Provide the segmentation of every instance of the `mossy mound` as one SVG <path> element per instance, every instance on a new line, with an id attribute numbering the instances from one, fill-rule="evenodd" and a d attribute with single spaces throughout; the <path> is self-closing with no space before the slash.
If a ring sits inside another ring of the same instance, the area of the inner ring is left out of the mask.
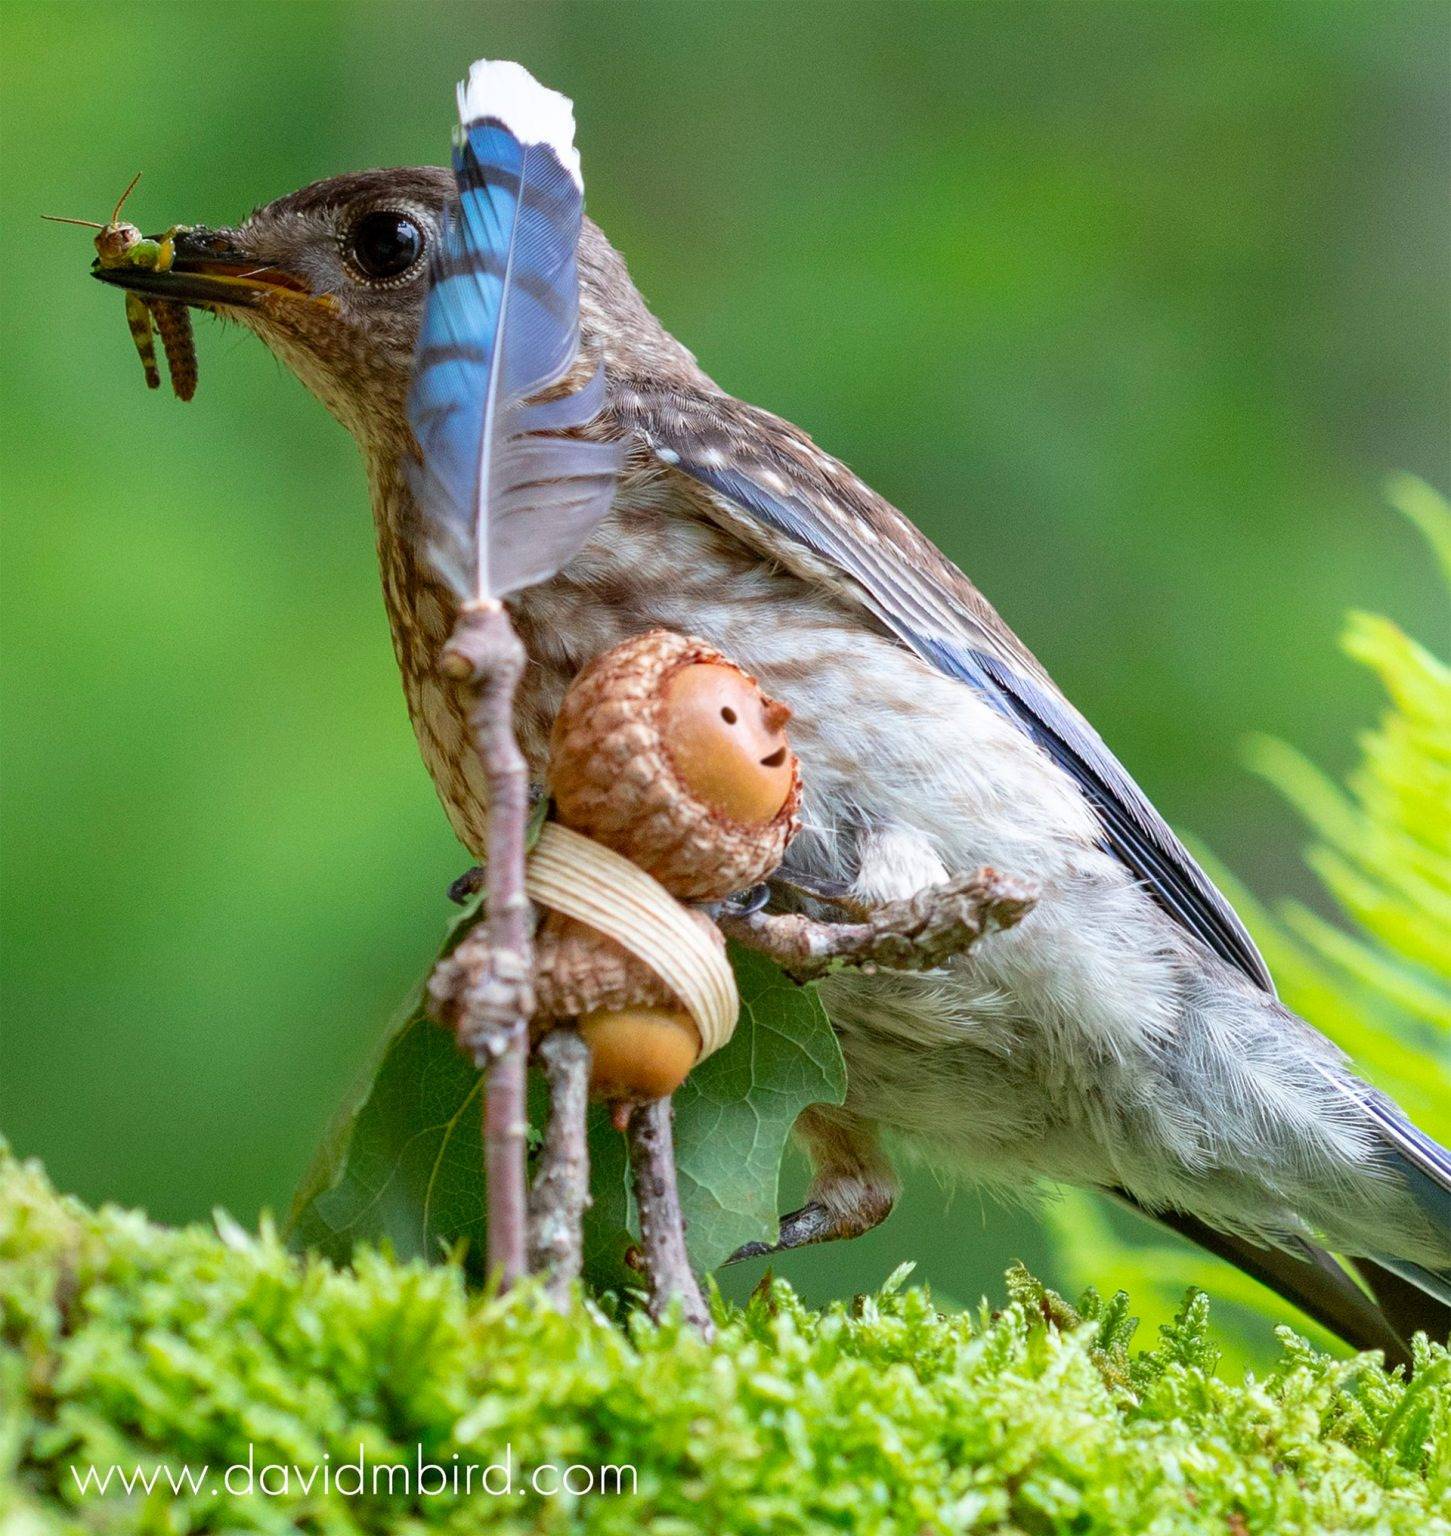
<path id="1" fill-rule="evenodd" d="M 1371 1357 L 1336 1362 L 1284 1332 L 1280 1360 L 1263 1379 L 1219 1380 L 1203 1297 L 1193 1296 L 1154 1350 L 1132 1353 L 1126 1300 L 1068 1308 L 1021 1273 L 1008 1277 L 1012 1302 L 996 1315 L 939 1315 L 925 1290 L 898 1285 L 817 1314 L 781 1284 L 763 1288 L 743 1311 L 720 1307 L 717 1342 L 584 1303 L 559 1317 L 527 1291 L 504 1300 L 468 1293 L 456 1266 L 407 1264 L 364 1252 L 350 1269 L 296 1259 L 269 1232 L 159 1228 L 132 1212 L 88 1209 L 55 1195 L 38 1169 L 0 1161 L 0 1536 L 55 1532 L 552 1532 L 741 1536 L 805 1532 L 1210 1533 L 1451 1532 L 1451 1360 L 1442 1348 L 1423 1349 L 1411 1385 L 1385 1375 Z M 417 1484 L 419 1457 L 438 1470 Z M 114 1467 L 105 1495 L 93 1485 Z"/>

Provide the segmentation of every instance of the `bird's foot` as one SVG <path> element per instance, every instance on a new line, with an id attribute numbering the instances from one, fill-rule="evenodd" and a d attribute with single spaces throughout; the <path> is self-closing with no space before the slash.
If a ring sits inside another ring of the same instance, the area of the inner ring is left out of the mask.
<path id="1" fill-rule="evenodd" d="M 465 906 L 483 889 L 485 878 L 484 865 L 475 865 L 467 870 L 450 884 L 447 889 L 448 899 L 458 905 Z"/>
<path id="2" fill-rule="evenodd" d="M 880 1224 L 892 1210 L 893 1200 L 890 1193 L 876 1191 L 874 1197 L 863 1198 L 847 1209 L 832 1209 L 820 1201 L 812 1200 L 799 1209 L 781 1217 L 777 1239 L 774 1243 L 752 1242 L 739 1247 L 724 1263 L 729 1265 L 748 1259 L 768 1256 L 811 1245 L 858 1237 Z"/>
<path id="3" fill-rule="evenodd" d="M 886 1220 L 895 1203 L 897 1183 L 891 1166 L 880 1147 L 875 1127 L 849 1111 L 828 1106 L 813 1106 L 801 1114 L 793 1131 L 810 1157 L 815 1172 L 805 1206 L 782 1217 L 775 1243 L 750 1242 L 736 1251 L 726 1262 L 733 1263 L 810 1245 L 858 1237 Z"/>

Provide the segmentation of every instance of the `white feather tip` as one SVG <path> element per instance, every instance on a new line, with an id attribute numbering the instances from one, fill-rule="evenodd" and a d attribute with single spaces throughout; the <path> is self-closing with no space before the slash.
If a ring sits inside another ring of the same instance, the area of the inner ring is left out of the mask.
<path id="1" fill-rule="evenodd" d="M 549 147 L 582 190 L 582 181 L 579 154 L 574 144 L 575 122 L 571 99 L 542 85 L 519 63 L 506 60 L 479 60 L 471 65 L 467 80 L 459 84 L 457 92 L 460 122 L 466 127 L 480 118 L 492 118 L 502 123 L 522 144 L 539 144 Z"/>

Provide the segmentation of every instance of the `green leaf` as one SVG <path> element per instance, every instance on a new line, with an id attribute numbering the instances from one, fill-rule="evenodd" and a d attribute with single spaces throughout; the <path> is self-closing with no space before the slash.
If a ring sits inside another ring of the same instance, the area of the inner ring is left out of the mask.
<path id="1" fill-rule="evenodd" d="M 389 1035 L 365 1092 L 344 1105 L 293 1201 L 287 1229 L 292 1242 L 341 1260 L 358 1240 L 386 1238 L 402 1256 L 431 1256 L 464 1240 L 472 1252 L 481 1252 L 485 1204 L 478 1075 L 455 1047 L 452 1035 L 423 1016 L 421 983 Z M 814 989 L 793 985 L 773 964 L 750 952 L 732 951 L 743 1007 L 733 1040 L 693 1072 L 675 1098 L 677 1164 L 691 1256 L 701 1268 L 714 1267 L 744 1242 L 775 1236 L 778 1174 L 790 1129 L 800 1111 L 812 1103 L 840 1103 L 845 1091 L 845 1070 L 835 1037 Z M 586 1224 L 588 1273 L 597 1283 L 619 1283 L 628 1273 L 623 1263 L 634 1215 L 623 1145 L 604 1106 L 592 1106 L 590 1124 L 593 1206 Z M 531 1082 L 531 1114 L 538 1124 L 545 1106 L 541 1083 Z M 468 914 L 451 928 L 445 952 L 473 919 Z"/>
<path id="2" fill-rule="evenodd" d="M 461 1238 L 476 1242 L 483 1236 L 482 1191 L 483 1175 L 478 1073 L 457 1048 L 452 1034 L 428 1020 L 423 1008 L 425 977 L 415 987 L 388 1032 L 379 1055 L 362 1088 L 342 1103 L 293 1199 L 286 1224 L 290 1242 L 342 1260 L 362 1238 L 388 1239 L 401 1257 L 431 1256 Z M 447 954 L 476 920 L 479 904 L 476 899 L 449 929 L 439 955 Z"/>
<path id="3" fill-rule="evenodd" d="M 845 1090 L 845 1070 L 837 1040 L 814 988 L 795 985 L 761 955 L 732 946 L 731 957 L 741 997 L 741 1016 L 731 1041 L 692 1073 L 674 1096 L 676 1161 L 689 1250 L 697 1268 L 714 1268 L 745 1242 L 774 1239 L 777 1229 L 779 1171 L 791 1127 L 802 1110 L 814 1103 L 841 1103 Z M 606 1106 L 592 1106 L 590 1125 L 593 1206 L 586 1220 L 586 1266 L 591 1279 L 599 1285 L 616 1283 L 626 1274 L 622 1260 L 636 1222 L 622 1138 L 611 1127 Z"/>

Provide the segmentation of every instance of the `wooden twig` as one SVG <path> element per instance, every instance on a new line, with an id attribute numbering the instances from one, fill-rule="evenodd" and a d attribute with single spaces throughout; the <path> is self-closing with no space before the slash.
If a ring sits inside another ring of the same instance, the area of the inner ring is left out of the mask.
<path id="1" fill-rule="evenodd" d="M 1037 894 L 1030 884 L 986 867 L 907 898 L 874 908 L 859 922 L 825 922 L 801 915 L 760 912 L 744 915 L 722 913 L 718 923 L 728 937 L 770 956 L 797 980 L 808 980 L 845 965 L 864 969 L 924 970 L 937 968 L 990 932 L 1011 926 L 1032 909 Z"/>
<path id="2" fill-rule="evenodd" d="M 590 1202 L 586 1118 L 590 1068 L 590 1050 L 575 1028 L 553 1028 L 540 1039 L 535 1051 L 551 1091 L 549 1117 L 529 1202 L 528 1258 L 531 1272 L 545 1275 L 545 1291 L 557 1305 L 563 1305 L 582 1269 L 582 1218 Z"/>
<path id="3" fill-rule="evenodd" d="M 649 1312 L 658 1321 L 678 1297 L 686 1319 L 708 1340 L 714 1336 L 713 1322 L 689 1262 L 677 1184 L 672 1131 L 673 1111 L 670 1099 L 656 1099 L 632 1106 L 627 1129 L 634 1189 L 639 1212 L 644 1263 L 649 1287 Z"/>
<path id="4" fill-rule="evenodd" d="M 469 716 L 474 742 L 485 771 L 489 800 L 485 917 L 439 968 L 431 986 L 434 998 L 452 1017 L 462 1046 L 487 1075 L 484 1099 L 484 1134 L 488 1205 L 487 1263 L 501 1287 L 507 1288 L 524 1274 L 526 1254 L 526 1099 L 527 1022 L 533 1011 L 532 944 L 533 909 L 526 894 L 524 870 L 528 816 L 528 770 L 514 734 L 513 704 L 526 656 L 502 603 L 489 601 L 465 606 L 440 659 L 440 670 L 456 681 L 474 685 L 475 697 Z"/>

